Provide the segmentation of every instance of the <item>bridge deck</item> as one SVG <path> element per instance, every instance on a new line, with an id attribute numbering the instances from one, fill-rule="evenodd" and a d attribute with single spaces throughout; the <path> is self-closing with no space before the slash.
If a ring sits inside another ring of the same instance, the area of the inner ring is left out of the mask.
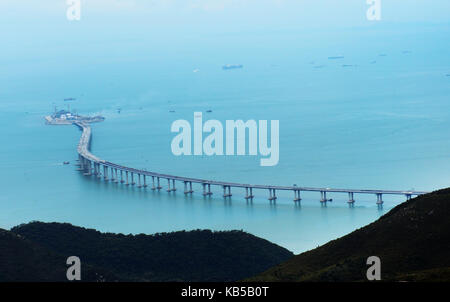
<path id="1" fill-rule="evenodd" d="M 98 158 L 89 151 L 91 135 L 91 127 L 85 123 L 79 122 L 74 122 L 83 132 L 77 150 L 79 155 L 89 160 L 107 167 L 131 173 L 148 176 L 179 181 L 220 186 L 245 188 L 264 189 L 299 191 L 323 192 L 346 193 L 377 194 L 402 195 L 407 195 L 414 196 L 429 193 L 424 191 L 410 191 L 388 190 L 362 189 L 341 189 L 335 188 L 313 187 L 286 186 L 270 185 L 248 184 L 210 180 L 178 176 L 175 175 L 165 174 L 127 167 Z"/>

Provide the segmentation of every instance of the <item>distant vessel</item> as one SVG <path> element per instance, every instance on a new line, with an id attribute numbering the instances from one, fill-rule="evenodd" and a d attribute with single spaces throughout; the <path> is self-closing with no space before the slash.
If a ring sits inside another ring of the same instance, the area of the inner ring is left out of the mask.
<path id="1" fill-rule="evenodd" d="M 45 117 L 46 121 L 46 124 L 53 125 L 59 125 L 72 124 L 75 122 L 92 123 L 101 122 L 105 120 L 105 118 L 101 116 L 92 116 L 94 117 L 83 116 L 73 113 L 67 110 L 62 110 L 56 111 L 56 109 L 55 108 L 55 112 L 51 115 Z"/>
<path id="2" fill-rule="evenodd" d="M 68 161 L 64 161 L 63 164 L 66 165 L 70 164 L 70 162 Z"/>
<path id="3" fill-rule="evenodd" d="M 339 56 L 330 56 L 327 58 L 331 60 L 334 59 L 342 59 L 345 57 L 341 55 L 337 55 Z"/>
<path id="4" fill-rule="evenodd" d="M 200 71 L 199 69 L 194 69 L 193 72 L 196 73 Z"/>
<path id="5" fill-rule="evenodd" d="M 243 68 L 243 65 L 241 64 L 227 64 L 223 66 L 222 69 L 225 70 L 235 69 L 239 69 Z"/>
<path id="6" fill-rule="evenodd" d="M 205 112 L 210 113 L 212 112 L 212 110 L 208 110 Z"/>
<path id="7" fill-rule="evenodd" d="M 76 100 L 76 98 L 71 98 L 73 97 L 69 98 L 65 98 L 64 101 L 69 101 Z"/>
<path id="8" fill-rule="evenodd" d="M 174 110 L 169 110 L 170 113 L 174 113 L 176 111 Z"/>

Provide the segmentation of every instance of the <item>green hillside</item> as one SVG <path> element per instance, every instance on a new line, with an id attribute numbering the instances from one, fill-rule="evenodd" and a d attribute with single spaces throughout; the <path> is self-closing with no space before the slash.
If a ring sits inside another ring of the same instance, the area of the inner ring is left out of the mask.
<path id="1" fill-rule="evenodd" d="M 381 260 L 381 280 L 430 281 L 450 281 L 450 189 L 445 189 L 418 197 L 397 206 L 373 223 L 315 249 L 301 254 L 248 280 L 257 281 L 361 281 L 366 280 L 366 272 L 368 267 L 365 262 L 369 256 L 378 256 Z"/>
<path id="2" fill-rule="evenodd" d="M 66 276 L 67 267 L 66 262 L 67 258 L 35 243 L 28 240 L 19 235 L 12 232 L 0 229 L 0 282 L 25 281 L 67 281 Z M 83 268 L 83 280 L 92 282 L 111 281 L 115 281 L 120 280 L 115 275 L 103 269 L 93 267 L 86 264 Z"/>
<path id="3" fill-rule="evenodd" d="M 87 264 L 103 270 L 112 272 L 120 281 L 233 281 L 252 276 L 262 272 L 270 267 L 287 260 L 293 256 L 291 252 L 268 241 L 240 231 L 213 232 L 208 230 L 184 231 L 151 235 L 129 235 L 106 233 L 102 233 L 95 230 L 78 227 L 69 224 L 33 222 L 12 228 L 9 236 L 19 236 L 61 257 L 45 257 L 39 260 L 43 265 L 46 263 L 65 264 L 66 257 L 74 255 L 81 259 L 82 265 Z M 22 255 L 26 247 L 17 247 L 20 256 L 16 259 L 14 254 L 2 255 L 6 260 L 12 259 L 17 262 L 30 261 L 41 258 L 41 253 L 28 252 Z M 61 275 L 61 270 L 54 271 L 49 268 L 45 273 L 32 277 L 38 280 L 53 280 Z M 32 269 L 32 263 L 21 272 L 17 273 L 18 279 Z"/>

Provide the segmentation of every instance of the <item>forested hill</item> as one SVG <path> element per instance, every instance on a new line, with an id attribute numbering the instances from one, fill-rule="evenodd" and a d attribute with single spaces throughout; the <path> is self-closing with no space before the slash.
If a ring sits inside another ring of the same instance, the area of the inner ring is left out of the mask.
<path id="1" fill-rule="evenodd" d="M 23 282 L 44 281 L 67 281 L 66 274 L 67 267 L 66 262 L 67 257 L 65 257 L 22 237 L 22 236 L 6 230 L 0 229 L 0 282 L 6 282 L 19 281 Z M 110 272 L 100 268 L 95 268 L 90 265 L 83 265 L 83 280 L 89 282 L 112 281 L 117 281 L 120 279 Z"/>
<path id="2" fill-rule="evenodd" d="M 291 252 L 266 240 L 262 239 L 241 231 L 235 231 L 213 232 L 208 230 L 184 231 L 151 235 L 129 235 L 106 233 L 74 226 L 69 224 L 32 222 L 12 228 L 10 236 L 18 236 L 23 240 L 59 257 L 42 257 L 42 252 L 21 254 L 26 247 L 16 246 L 17 254 L 25 259 L 15 259 L 16 262 L 35 260 L 42 264 L 49 262 L 62 263 L 62 267 L 53 273 L 35 276 L 39 279 L 51 279 L 60 276 L 62 269 L 65 277 L 65 259 L 70 256 L 78 256 L 81 260 L 82 265 L 88 265 L 101 271 L 106 271 L 111 273 L 110 277 L 122 281 L 235 281 L 260 273 L 275 265 L 287 260 L 293 256 Z M 1 255 L 0 257 L 14 258 L 14 251 L 9 255 Z M 33 267 L 31 263 L 29 267 L 24 267 L 24 274 Z"/>
<path id="3" fill-rule="evenodd" d="M 301 254 L 253 278 L 247 279 L 253 281 L 359 281 L 366 280 L 366 272 L 368 267 L 365 262 L 369 256 L 378 256 L 381 261 L 381 280 L 404 281 L 450 281 L 450 189 L 445 189 L 415 198 L 399 205 L 373 223 L 349 234 L 315 249 Z"/>

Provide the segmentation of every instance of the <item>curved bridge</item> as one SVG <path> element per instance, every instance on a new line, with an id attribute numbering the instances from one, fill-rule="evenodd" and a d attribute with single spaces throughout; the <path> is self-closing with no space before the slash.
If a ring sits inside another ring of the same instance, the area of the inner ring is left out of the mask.
<path id="1" fill-rule="evenodd" d="M 289 186 L 279 186 L 248 184 L 217 181 L 164 174 L 137 169 L 124 166 L 100 159 L 90 152 L 91 132 L 91 128 L 88 124 L 78 121 L 73 123 L 81 129 L 82 133 L 77 150 L 79 158 L 79 171 L 81 171 L 87 176 L 93 175 L 104 180 L 127 185 L 137 185 L 139 188 L 144 187 L 148 187 L 147 180 L 151 178 L 152 183 L 151 190 L 162 190 L 161 180 L 167 181 L 167 192 L 176 191 L 176 182 L 182 182 L 184 185 L 184 194 L 191 194 L 194 192 L 192 188 L 192 183 L 201 184 L 203 188 L 203 195 L 206 196 L 212 195 L 211 186 L 219 186 L 223 188 L 224 192 L 223 197 L 232 197 L 231 188 L 245 188 L 245 199 L 254 199 L 253 189 L 269 190 L 269 200 L 274 202 L 277 198 L 276 191 L 292 191 L 294 194 L 294 202 L 300 202 L 300 192 L 305 191 L 320 192 L 321 195 L 320 202 L 325 203 L 332 200 L 327 197 L 327 193 L 344 193 L 348 194 L 348 204 L 354 204 L 354 194 L 374 194 L 377 198 L 377 204 L 383 204 L 382 195 L 404 195 L 408 201 L 411 197 L 428 193 L 429 192 L 417 191 L 373 190 L 363 189 L 346 189 L 324 188 Z"/>

